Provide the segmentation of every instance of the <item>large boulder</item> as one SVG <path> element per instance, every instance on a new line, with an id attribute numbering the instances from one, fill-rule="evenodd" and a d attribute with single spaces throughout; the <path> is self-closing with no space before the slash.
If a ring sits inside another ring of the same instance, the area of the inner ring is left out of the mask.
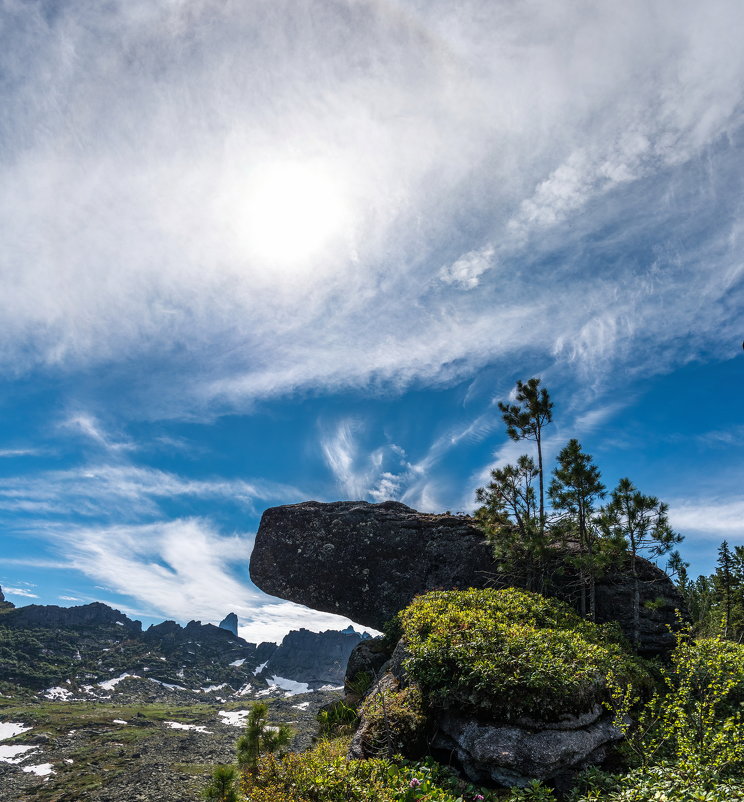
<path id="1" fill-rule="evenodd" d="M 488 543 L 470 516 L 424 514 L 394 500 L 375 505 L 362 501 L 325 503 L 312 501 L 267 509 L 262 517 L 250 563 L 251 578 L 264 592 L 320 610 L 343 615 L 368 627 L 379 629 L 416 596 L 433 589 L 454 589 L 500 587 L 517 584 L 498 571 Z M 641 583 L 641 653 L 650 655 L 666 652 L 675 642 L 668 628 L 676 623 L 675 609 L 684 609 L 683 601 L 664 572 L 648 561 L 638 560 Z M 617 621 L 627 636 L 631 636 L 633 580 L 627 571 L 616 571 L 596 584 L 597 621 Z M 555 595 L 569 601 L 575 592 L 576 578 L 566 574 L 554 591 Z"/>
<path id="2" fill-rule="evenodd" d="M 567 716 L 563 721 L 555 723 L 533 722 L 527 724 L 483 722 L 466 715 L 449 713 L 438 719 L 438 730 L 433 745 L 434 749 L 452 756 L 473 782 L 493 782 L 505 786 L 524 786 L 534 779 L 556 782 L 564 775 L 574 775 L 580 769 L 602 762 L 612 744 L 622 739 L 623 734 L 613 723 L 612 716 L 597 705 L 591 713 L 583 716 Z"/>

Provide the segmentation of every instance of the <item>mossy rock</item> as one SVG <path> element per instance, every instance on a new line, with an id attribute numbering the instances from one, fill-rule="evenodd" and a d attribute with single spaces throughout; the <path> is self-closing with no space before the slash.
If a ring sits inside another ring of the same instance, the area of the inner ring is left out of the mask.
<path id="1" fill-rule="evenodd" d="M 586 713 L 606 696 L 608 680 L 646 682 L 645 673 L 639 662 L 619 640 L 613 629 L 587 622 L 561 602 L 516 589 L 496 590 L 470 590 L 463 591 L 436 591 L 418 597 L 400 616 L 406 646 L 411 656 L 404 662 L 408 676 L 422 687 L 430 704 L 439 709 L 455 709 L 491 719 L 512 720 L 527 717 L 545 721 Z"/>
<path id="2" fill-rule="evenodd" d="M 377 684 L 365 700 L 360 710 L 360 715 L 362 723 L 355 736 L 350 753 L 357 757 L 388 756 L 395 754 L 402 754 L 409 758 L 418 758 L 426 753 L 429 730 L 429 722 L 421 690 L 414 684 L 401 689 L 393 674 L 387 673 Z"/>

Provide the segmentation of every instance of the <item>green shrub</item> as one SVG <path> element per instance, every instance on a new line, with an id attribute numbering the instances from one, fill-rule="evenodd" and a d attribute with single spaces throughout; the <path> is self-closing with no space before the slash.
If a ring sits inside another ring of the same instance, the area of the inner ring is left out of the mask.
<path id="1" fill-rule="evenodd" d="M 689 631 L 683 631 L 677 635 L 677 646 L 672 655 L 670 666 L 661 670 L 663 688 L 655 693 L 647 704 L 639 706 L 632 688 L 616 688 L 615 705 L 616 722 L 626 733 L 626 749 L 633 761 L 643 767 L 666 763 L 725 775 L 740 774 L 744 769 L 744 724 L 741 707 L 744 699 L 744 646 L 717 638 L 692 640 Z M 633 716 L 638 722 L 631 726 L 627 714 L 635 707 L 640 708 Z"/>
<path id="2" fill-rule="evenodd" d="M 358 722 L 358 716 L 357 712 L 354 708 L 347 705 L 341 700 L 337 700 L 320 710 L 317 717 L 320 727 L 320 734 L 323 736 L 328 736 L 346 728 L 349 729 Z"/>
<path id="3" fill-rule="evenodd" d="M 243 790 L 250 802 L 350 802 L 412 802 L 419 799 L 428 802 L 471 802 L 478 799 L 495 802 L 497 798 L 495 794 L 462 781 L 450 770 L 431 760 L 416 763 L 375 758 L 367 760 L 346 760 L 340 743 L 324 741 L 311 751 L 299 754 L 289 754 L 280 759 L 273 756 L 262 757 L 256 774 L 244 776 Z"/>
<path id="4" fill-rule="evenodd" d="M 427 717 L 420 688 L 410 686 L 402 690 L 394 689 L 381 689 L 367 697 L 361 709 L 361 714 L 364 722 L 363 737 L 365 753 L 390 755 L 399 753 L 411 757 L 419 757 L 424 754 L 427 743 Z"/>
<path id="5" fill-rule="evenodd" d="M 647 681 L 640 664 L 617 640 L 612 630 L 584 620 L 563 603 L 517 589 L 497 590 L 469 590 L 465 591 L 436 591 L 417 598 L 400 616 L 410 658 L 404 663 L 409 675 L 421 684 L 434 706 L 486 713 L 505 720 L 531 715 L 542 719 L 585 712 L 603 698 L 608 677 L 616 682 Z"/>
<path id="6" fill-rule="evenodd" d="M 744 786 L 739 782 L 726 781 L 713 771 L 698 767 L 675 765 L 661 765 L 636 769 L 625 775 L 611 775 L 594 770 L 589 778 L 580 778 L 579 784 L 569 798 L 571 802 L 744 802 Z"/>

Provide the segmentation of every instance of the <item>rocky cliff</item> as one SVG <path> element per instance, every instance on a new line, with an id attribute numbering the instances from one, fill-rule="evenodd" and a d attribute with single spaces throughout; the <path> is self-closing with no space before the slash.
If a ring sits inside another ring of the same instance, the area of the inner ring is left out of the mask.
<path id="1" fill-rule="evenodd" d="M 268 659 L 263 672 L 265 676 L 278 676 L 309 684 L 312 689 L 326 685 L 343 686 L 346 667 L 351 653 L 364 637 L 354 630 L 338 631 L 329 630 L 318 634 L 303 628 L 289 632 Z"/>
<path id="2" fill-rule="evenodd" d="M 65 628 L 121 626 L 125 631 L 134 634 L 141 632 L 141 623 L 130 619 L 119 611 L 99 602 L 73 607 L 62 607 L 54 605 L 29 605 L 13 609 L 5 614 L 2 620 L 4 626 L 24 628 Z"/>
<path id="3" fill-rule="evenodd" d="M 15 605 L 13 603 L 6 600 L 2 591 L 2 589 L 0 586 L 0 612 L 8 610 L 13 609 Z"/>
<path id="4" fill-rule="evenodd" d="M 377 630 L 416 596 L 429 590 L 498 587 L 513 583 L 497 570 L 488 543 L 469 517 L 425 514 L 399 503 L 338 502 L 326 504 L 312 501 L 267 509 L 260 523 L 250 564 L 251 578 L 264 592 L 317 609 L 342 615 Z M 641 559 L 641 652 L 650 655 L 668 650 L 674 643 L 667 626 L 676 624 L 675 609 L 683 609 L 683 601 L 664 571 Z M 632 580 L 627 572 L 617 570 L 596 585 L 598 622 L 617 620 L 626 635 L 632 633 Z M 575 577 L 565 576 L 554 594 L 561 598 L 571 598 Z"/>

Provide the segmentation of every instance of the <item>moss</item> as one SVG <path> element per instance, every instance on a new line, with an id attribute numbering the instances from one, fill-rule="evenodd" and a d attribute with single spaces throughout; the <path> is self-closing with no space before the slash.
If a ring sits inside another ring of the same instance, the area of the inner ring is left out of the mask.
<path id="1" fill-rule="evenodd" d="M 400 616 L 410 658 L 404 663 L 408 674 L 420 684 L 435 707 L 462 709 L 508 720 L 525 716 L 547 719 L 586 712 L 603 699 L 608 677 L 621 682 L 646 679 L 640 664 L 618 641 L 612 630 L 594 624 L 579 617 L 566 604 L 531 593 L 515 590 L 470 590 L 464 591 L 436 591 L 417 598 Z"/>

